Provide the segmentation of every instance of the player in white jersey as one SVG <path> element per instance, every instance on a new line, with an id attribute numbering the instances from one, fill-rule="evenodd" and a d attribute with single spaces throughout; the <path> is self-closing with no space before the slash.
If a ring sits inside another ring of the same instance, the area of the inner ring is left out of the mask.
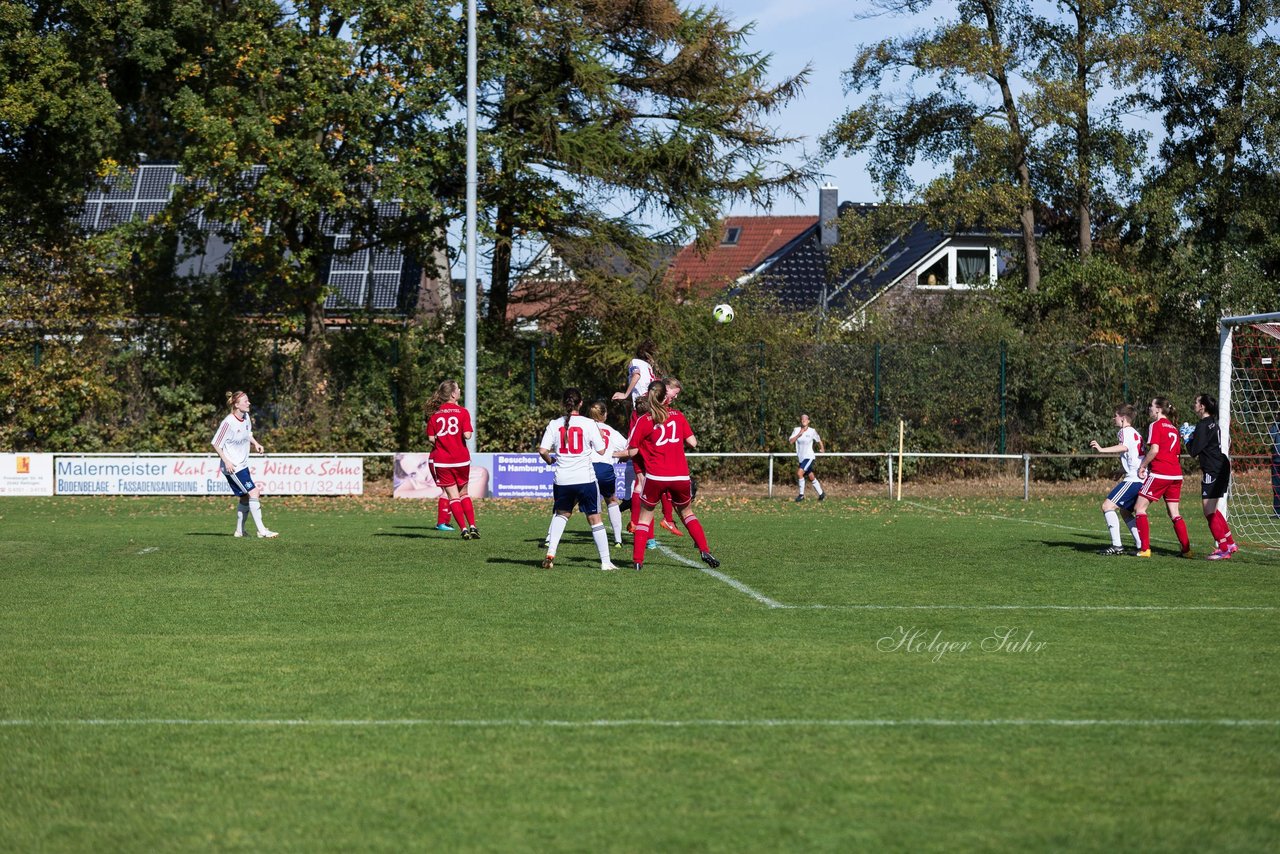
<path id="1" fill-rule="evenodd" d="M 238 499 L 235 537 L 243 537 L 246 517 L 252 515 L 259 537 L 268 538 L 278 537 L 277 533 L 266 528 L 262 520 L 260 504 L 260 490 L 253 481 L 248 465 L 251 448 L 259 453 L 265 452 L 262 445 L 253 438 L 251 420 L 249 415 L 250 401 L 245 391 L 229 391 L 226 395 L 227 404 L 231 411 L 221 422 L 211 442 L 220 459 L 220 470 Z"/>
<path id="2" fill-rule="evenodd" d="M 604 451 L 592 455 L 592 461 L 596 476 L 599 500 L 604 504 L 613 531 L 615 547 L 623 544 L 620 500 L 617 496 L 617 489 L 615 464 L 619 458 L 629 456 L 626 435 L 606 424 L 607 407 L 604 401 L 596 401 L 589 409 L 590 416 L 596 422 L 607 447 Z"/>
<path id="3" fill-rule="evenodd" d="M 1133 510 L 1143 482 L 1138 473 L 1142 457 L 1142 437 L 1132 425 L 1137 410 L 1128 403 L 1116 407 L 1114 414 L 1114 422 L 1117 427 L 1116 444 L 1104 447 L 1095 440 L 1090 443 L 1091 448 L 1099 453 L 1119 453 L 1124 476 L 1104 499 L 1101 506 L 1111 540 L 1112 545 L 1098 552 L 1105 556 L 1118 556 L 1126 554 L 1121 542 L 1120 516 L 1130 531 L 1137 548 L 1141 549 L 1141 539 Z"/>
<path id="4" fill-rule="evenodd" d="M 632 406 L 627 428 L 628 436 L 640 415 L 638 407 L 647 397 L 648 388 L 657 376 L 657 370 L 653 363 L 656 346 L 651 340 L 646 340 L 637 347 L 636 357 L 629 362 L 627 374 L 627 385 L 625 389 L 612 395 L 613 400 L 630 399 Z M 630 506 L 631 518 L 628 529 L 633 531 L 640 511 L 639 497 L 642 492 L 645 479 L 644 460 L 637 455 L 631 461 L 634 476 Z"/>
<path id="5" fill-rule="evenodd" d="M 578 414 L 583 398 L 578 388 L 567 388 L 562 399 L 565 415 L 549 422 L 537 450 L 546 463 L 555 467 L 554 500 L 554 514 L 547 537 L 547 554 L 541 565 L 546 569 L 553 568 L 557 547 L 575 507 L 586 513 L 601 561 L 601 570 L 613 570 L 617 568 L 610 559 L 608 541 L 598 505 L 597 479 L 591 457 L 608 449 L 596 421 Z"/>
<path id="6" fill-rule="evenodd" d="M 816 476 L 815 470 L 816 456 L 813 449 L 816 443 L 819 452 L 826 452 L 821 437 L 811 425 L 810 415 L 801 413 L 800 424 L 793 431 L 788 441 L 795 446 L 798 460 L 797 478 L 798 482 L 798 494 L 795 501 L 800 502 L 804 501 L 806 477 L 811 481 L 820 501 L 825 500 L 825 491 Z"/>

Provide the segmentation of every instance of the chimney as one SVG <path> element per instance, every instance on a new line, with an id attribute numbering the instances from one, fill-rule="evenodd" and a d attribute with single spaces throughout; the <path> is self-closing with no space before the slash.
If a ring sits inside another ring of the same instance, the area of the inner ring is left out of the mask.
<path id="1" fill-rule="evenodd" d="M 834 246 L 838 240 L 838 231 L 836 221 L 838 214 L 838 188 L 826 183 L 820 190 L 819 212 L 820 228 L 820 244 L 824 249 Z"/>

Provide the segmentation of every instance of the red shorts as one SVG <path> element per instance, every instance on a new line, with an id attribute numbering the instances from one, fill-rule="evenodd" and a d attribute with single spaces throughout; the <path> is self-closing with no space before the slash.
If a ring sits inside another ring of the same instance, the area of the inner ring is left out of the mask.
<path id="1" fill-rule="evenodd" d="M 435 466 L 435 477 L 437 485 L 443 489 L 455 485 L 460 491 L 466 489 L 469 481 L 470 467 L 469 463 L 458 466 Z"/>
<path id="2" fill-rule="evenodd" d="M 1180 501 L 1182 479 L 1157 478 L 1149 475 L 1143 485 L 1139 494 L 1153 503 L 1158 501 L 1162 498 L 1167 502 L 1176 502 Z"/>
<path id="3" fill-rule="evenodd" d="M 640 497 L 641 504 L 648 509 L 654 509 L 660 501 L 663 493 L 667 493 L 676 507 L 682 508 L 688 505 L 692 500 L 691 487 L 691 481 L 687 479 L 672 481 L 665 480 L 661 481 L 656 480 L 652 477 L 646 477 Z"/>

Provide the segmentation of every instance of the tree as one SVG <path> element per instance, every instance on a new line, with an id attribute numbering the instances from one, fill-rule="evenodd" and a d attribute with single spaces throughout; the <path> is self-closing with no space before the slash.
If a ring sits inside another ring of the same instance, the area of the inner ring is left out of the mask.
<path id="1" fill-rule="evenodd" d="M 494 328 L 504 327 L 510 287 L 513 244 L 525 237 L 548 242 L 585 238 L 639 253 L 645 251 L 640 220 L 651 213 L 670 223 L 670 236 L 709 231 L 717 225 L 724 204 L 738 197 L 766 206 L 778 193 L 796 192 L 815 175 L 811 163 L 791 164 L 774 159 L 793 139 L 778 135 L 765 121 L 798 93 L 808 70 L 775 83 L 767 82 L 768 58 L 747 50 L 751 27 L 734 25 L 715 9 L 683 9 L 673 0 L 492 0 L 479 11 L 481 196 L 487 234 L 494 242 L 487 319 Z"/>
<path id="2" fill-rule="evenodd" d="M 251 283 L 260 295 L 274 293 L 298 320 L 303 347 L 301 374 L 306 396 L 323 394 L 324 318 L 328 265 L 331 257 L 386 245 L 404 246 L 425 258 L 443 233 L 449 210 L 438 192 L 458 166 L 449 156 L 448 94 L 456 88 L 456 61 L 451 54 L 459 26 L 448 7 L 427 0 L 281 4 L 275 0 L 242 0 L 221 4 L 203 50 L 176 70 L 180 86 L 166 105 L 182 137 L 180 163 L 190 180 L 181 192 L 173 216 L 199 211 L 205 224 L 233 242 L 236 264 L 251 271 Z M 339 223 L 353 238 L 341 244 L 326 239 L 326 224 Z"/>
<path id="3" fill-rule="evenodd" d="M 1142 67 L 1149 85 L 1146 104 L 1160 114 L 1166 134 L 1160 149 L 1160 164 L 1145 189 L 1139 220 L 1150 253 L 1161 257 L 1181 241 L 1202 258 L 1199 268 L 1222 268 L 1228 256 L 1249 253 L 1272 278 L 1280 272 L 1280 209 L 1276 163 L 1280 161 L 1280 43 L 1275 34 L 1280 15 L 1278 0 L 1163 0 L 1143 8 L 1152 46 Z"/>
<path id="4" fill-rule="evenodd" d="M 847 93 L 873 92 L 860 105 L 844 113 L 823 139 L 827 154 L 871 151 L 871 172 L 889 202 L 922 201 L 934 225 L 950 230 L 961 224 L 1016 222 L 1020 237 L 1027 290 L 1034 293 L 1040 280 L 1035 191 L 1032 172 L 1033 134 L 1014 86 L 1018 75 L 1028 73 L 1028 5 L 1020 0 L 959 0 L 954 20 L 942 22 L 932 31 L 919 30 L 861 47 L 844 77 Z M 951 170 L 918 188 L 909 170 L 920 161 L 948 164 Z M 916 13 L 931 7 L 931 0 L 889 0 L 876 5 L 893 13 Z M 886 84 L 906 72 L 921 89 L 910 88 L 899 102 Z"/>
<path id="5" fill-rule="evenodd" d="M 1074 223 L 1078 257 L 1085 260 L 1092 254 L 1098 204 L 1111 209 L 1109 218 L 1114 222 L 1117 204 L 1106 188 L 1128 183 L 1143 158 L 1145 135 L 1122 124 L 1135 99 L 1131 86 L 1145 41 L 1135 29 L 1124 0 L 1057 0 L 1055 5 L 1062 14 L 1056 18 L 1037 16 L 1030 21 L 1031 42 L 1038 48 L 1037 66 L 1030 78 L 1033 89 L 1027 103 L 1037 125 L 1045 128 L 1046 136 L 1035 144 L 1035 170 L 1046 207 L 1071 211 L 1068 219 Z"/>

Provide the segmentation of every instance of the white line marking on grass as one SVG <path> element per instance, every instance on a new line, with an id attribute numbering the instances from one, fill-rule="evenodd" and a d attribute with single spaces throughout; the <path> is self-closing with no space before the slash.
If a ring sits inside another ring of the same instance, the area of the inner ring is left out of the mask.
<path id="1" fill-rule="evenodd" d="M 1005 521 L 1011 521 L 1048 527 L 1069 531 L 1098 534 L 1099 530 L 1095 528 L 1083 528 L 1063 525 L 1035 520 L 984 513 L 968 513 L 947 508 L 935 507 L 912 501 L 906 501 L 902 503 L 928 511 L 961 516 L 975 516 Z"/>
<path id="2" fill-rule="evenodd" d="M 1276 606 L 1188 605 L 1069 605 L 1047 604 L 845 604 L 818 604 L 798 605 L 782 603 L 763 594 L 726 574 L 685 557 L 659 542 L 657 550 L 680 563 L 695 569 L 732 587 L 771 609 L 790 610 L 885 611 L 902 610 L 939 611 L 944 610 L 967 611 L 1058 611 L 1103 612 L 1268 612 L 1279 610 Z M 1032 521 L 1009 518 L 1008 521 Z M 923 505 L 914 505 L 927 509 L 933 509 Z M 1067 530 L 1083 530 L 1073 528 Z"/>
<path id="3" fill-rule="evenodd" d="M 657 549 L 665 555 L 679 562 L 696 569 L 738 590 L 770 608 L 784 608 L 789 607 L 770 598 L 729 576 L 716 570 L 686 558 L 673 551 L 663 544 L 659 543 Z"/>
<path id="4" fill-rule="evenodd" d="M 954 604 L 909 604 L 899 605 L 865 604 L 828 605 L 822 604 L 805 605 L 778 605 L 782 608 L 805 610 L 954 610 L 974 611 L 989 610 L 1039 610 L 1062 611 L 1139 611 L 1164 612 L 1207 611 L 1276 611 L 1277 606 L 1209 606 L 1179 605 L 1064 605 L 1042 604 L 998 604 L 976 605 Z"/>
<path id="5" fill-rule="evenodd" d="M 132 727 L 357 728 L 433 727 L 442 728 L 563 728 L 570 729 L 643 727 L 658 728 L 967 728 L 992 727 L 1022 728 L 1039 727 L 1078 728 L 1122 727 L 1127 728 L 1195 727 L 1280 728 L 1280 720 L 1219 718 L 1115 719 L 731 719 L 607 719 L 581 720 L 543 719 L 170 719 L 18 719 L 0 720 L 0 727 L 27 728 L 50 727 Z"/>
<path id="6" fill-rule="evenodd" d="M 150 547 L 139 550 L 136 554 L 140 555 L 144 555 L 150 553 L 158 551 L 158 547 Z"/>

